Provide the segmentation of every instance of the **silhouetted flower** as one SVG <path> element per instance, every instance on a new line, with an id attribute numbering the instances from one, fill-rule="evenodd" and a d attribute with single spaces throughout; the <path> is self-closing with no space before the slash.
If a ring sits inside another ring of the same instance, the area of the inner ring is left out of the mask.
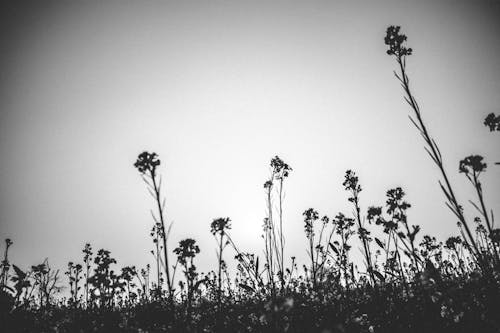
<path id="1" fill-rule="evenodd" d="M 385 44 L 390 48 L 386 51 L 388 55 L 394 55 L 399 58 L 407 55 L 411 55 L 413 50 L 404 46 L 403 45 L 407 38 L 404 34 L 400 34 L 400 26 L 389 26 L 386 31 Z"/>
<path id="2" fill-rule="evenodd" d="M 490 113 L 485 119 L 484 121 L 484 125 L 488 127 L 490 131 L 500 131 L 500 115 L 496 117 L 494 113 Z"/>
<path id="3" fill-rule="evenodd" d="M 179 242 L 179 246 L 172 251 L 178 256 L 178 259 L 181 264 L 185 264 L 187 259 L 190 258 L 194 258 L 196 254 L 197 254 L 201 251 L 200 250 L 194 239 L 189 238 L 182 240 Z"/>
<path id="4" fill-rule="evenodd" d="M 277 156 L 275 156 L 271 161 L 271 166 L 273 170 L 273 174 L 275 175 L 277 179 L 282 179 L 288 177 L 290 171 L 292 171 L 292 168 L 286 163 Z"/>
<path id="5" fill-rule="evenodd" d="M 145 151 L 138 156 L 136 163 L 135 161 L 134 166 L 135 167 L 143 174 L 147 172 L 154 173 L 156 169 L 156 167 L 160 165 L 160 161 L 157 154 L 153 152 L 154 153 L 149 153 Z"/>
<path id="6" fill-rule="evenodd" d="M 345 179 L 343 183 L 343 185 L 345 188 L 345 190 L 349 190 L 353 192 L 353 194 L 357 194 L 357 193 L 361 192 L 362 189 L 360 185 L 358 184 L 359 180 L 354 171 L 350 170 L 347 170 L 345 175 Z M 352 201 L 352 198 L 349 198 L 349 201 Z"/>
<path id="7" fill-rule="evenodd" d="M 382 207 L 376 207 L 372 206 L 368 208 L 367 214 L 367 218 L 370 223 L 371 223 L 375 220 L 376 223 L 379 224 L 378 221 L 379 220 L 382 213 Z"/>
<path id="8" fill-rule="evenodd" d="M 477 177 L 477 175 L 485 170 L 487 166 L 486 163 L 483 163 L 483 157 L 478 155 L 471 155 L 460 161 L 459 166 L 459 171 L 460 173 L 464 173 L 467 175 L 473 174 L 475 173 Z"/>
<path id="9" fill-rule="evenodd" d="M 314 228 L 313 223 L 319 219 L 319 215 L 317 211 L 316 211 L 312 208 L 308 208 L 303 214 L 304 218 L 305 226 L 304 225 L 306 236 L 309 238 L 314 235 Z"/>
<path id="10" fill-rule="evenodd" d="M 455 250 L 457 246 L 458 245 L 462 244 L 462 240 L 461 238 L 456 236 L 452 236 L 447 239 L 445 243 L 445 248 L 452 250 Z"/>
<path id="11" fill-rule="evenodd" d="M 211 232 L 214 236 L 217 233 L 223 233 L 227 230 L 231 229 L 231 221 L 229 217 L 225 217 L 227 218 L 220 218 L 214 219 L 212 223 L 211 224 Z"/>
<path id="12" fill-rule="evenodd" d="M 354 226 L 354 219 L 346 217 L 343 213 L 338 213 L 335 218 L 335 219 L 332 220 L 333 222 L 337 227 L 336 231 L 339 235 L 346 230 L 350 232 L 348 233 L 353 233 L 353 231 L 348 230 Z"/>
<path id="13" fill-rule="evenodd" d="M 397 210 L 395 209 L 401 209 L 399 210 L 404 211 L 407 209 L 411 207 L 411 205 L 405 201 L 402 200 L 405 194 L 405 192 L 400 187 L 396 187 L 398 188 L 388 190 L 386 194 L 387 198 L 386 204 L 388 208 L 387 209 L 388 214 L 391 214 Z"/>

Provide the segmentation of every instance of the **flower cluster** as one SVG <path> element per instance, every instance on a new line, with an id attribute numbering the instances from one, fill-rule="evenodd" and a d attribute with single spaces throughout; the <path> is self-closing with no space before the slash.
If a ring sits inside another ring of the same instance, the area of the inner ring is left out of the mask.
<path id="1" fill-rule="evenodd" d="M 390 48 L 386 51 L 388 55 L 394 55 L 399 58 L 407 55 L 411 55 L 413 50 L 403 45 L 407 39 L 407 38 L 404 34 L 400 34 L 400 26 L 389 26 L 386 32 L 386 36 L 384 40 L 385 44 Z"/>
<path id="2" fill-rule="evenodd" d="M 491 132 L 494 131 L 500 131 L 500 115 L 496 116 L 494 113 L 490 113 L 485 119 L 484 121 L 484 125 L 488 127 Z"/>
<path id="3" fill-rule="evenodd" d="M 305 226 L 304 225 L 306 236 L 309 238 L 314 235 L 314 227 L 313 223 L 319 219 L 319 215 L 317 211 L 316 211 L 312 208 L 308 208 L 303 214 L 304 218 Z"/>
<path id="4" fill-rule="evenodd" d="M 211 224 L 211 232 L 213 235 L 218 234 L 216 233 L 222 234 L 227 230 L 231 229 L 231 221 L 229 217 L 225 217 L 227 218 L 220 218 L 214 219 L 212 223 Z"/>
<path id="5" fill-rule="evenodd" d="M 160 160 L 158 159 L 158 155 L 155 153 L 149 153 L 145 151 L 138 156 L 137 160 L 134 164 L 134 168 L 135 166 L 139 171 L 139 172 L 143 174 L 147 172 L 153 173 L 156 169 L 156 167 L 160 165 Z"/>
<path id="6" fill-rule="evenodd" d="M 486 170 L 487 165 L 483 161 L 483 157 L 478 155 L 471 155 L 460 161 L 459 166 L 459 172 L 461 173 L 465 173 L 466 175 L 473 174 L 478 174 Z"/>
<path id="7" fill-rule="evenodd" d="M 178 247 L 174 249 L 174 253 L 178 256 L 178 259 L 181 264 L 185 264 L 188 258 L 194 258 L 196 254 L 197 254 L 201 251 L 200 250 L 194 239 L 189 238 L 182 240 L 181 240 Z"/>
<path id="8" fill-rule="evenodd" d="M 271 161 L 271 167 L 273 171 L 273 174 L 277 176 L 275 177 L 278 179 L 282 179 L 288 177 L 290 171 L 292 171 L 292 168 L 286 163 L 277 156 L 275 156 Z"/>

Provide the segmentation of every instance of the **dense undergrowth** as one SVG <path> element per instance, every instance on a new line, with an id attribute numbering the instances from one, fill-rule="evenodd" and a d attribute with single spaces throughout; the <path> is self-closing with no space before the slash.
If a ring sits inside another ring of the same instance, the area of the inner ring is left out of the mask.
<path id="1" fill-rule="evenodd" d="M 398 65 L 397 75 L 412 113 L 410 119 L 424 139 L 425 147 L 440 175 L 439 183 L 448 207 L 458 222 L 458 234 L 442 243 L 430 235 L 421 235 L 420 227 L 409 222 L 407 212 L 411 207 L 402 188 L 388 189 L 384 207 L 361 206 L 362 188 L 355 172 L 348 170 L 342 184 L 353 209 L 353 214 L 338 213 L 334 217 L 322 216 L 312 207 L 303 212 L 308 261 L 300 266 L 294 257 L 286 257 L 283 212 L 284 189 L 293 169 L 276 155 L 271 161 L 271 174 L 264 184 L 267 211 L 263 226 L 263 251 L 261 255 L 242 251 L 230 236 L 232 221 L 227 217 L 214 219 L 206 228 L 214 237 L 217 251 L 217 267 L 209 273 L 197 272 L 196 257 L 200 250 L 194 239 L 183 239 L 175 246 L 169 242 L 170 226 L 164 222 L 165 205 L 158 168 L 161 162 L 155 153 L 142 152 L 134 165 L 141 175 L 154 201 L 153 225 L 151 230 L 153 265 L 140 268 L 129 266 L 116 270 L 117 263 L 108 250 L 100 249 L 95 253 L 90 243 L 85 245 L 80 263 L 70 261 L 64 273 L 51 267 L 47 261 L 24 270 L 9 261 L 8 254 L 13 242 L 7 238 L 0 280 L 0 328 L 2 332 L 217 332 L 225 331 L 240 332 L 500 332 L 500 229 L 495 228 L 493 212 L 487 210 L 480 176 L 488 168 L 482 156 L 472 155 L 461 160 L 457 169 L 470 181 L 474 199 L 470 204 L 478 216 L 472 221 L 468 220 L 450 182 L 437 144 L 426 128 L 417 102 L 411 90 L 405 62 L 414 50 L 405 46 L 406 38 L 397 26 L 387 28 L 385 43 Z M 500 117 L 490 114 L 483 123 L 492 131 L 500 131 Z M 361 247 L 364 262 L 357 266 L 350 257 L 354 245 Z M 233 255 L 238 267 L 234 275 L 229 272 L 225 259 Z"/>

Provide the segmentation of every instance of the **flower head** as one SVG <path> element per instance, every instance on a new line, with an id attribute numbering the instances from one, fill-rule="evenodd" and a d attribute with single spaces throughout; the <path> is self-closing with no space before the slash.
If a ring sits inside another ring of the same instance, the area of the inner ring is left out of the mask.
<path id="1" fill-rule="evenodd" d="M 454 236 L 452 236 L 448 238 L 445 243 L 445 248 L 449 249 L 450 250 L 455 250 L 458 245 L 462 244 L 462 240 L 460 237 Z"/>
<path id="2" fill-rule="evenodd" d="M 312 208 L 309 208 L 303 213 L 305 225 L 304 225 L 306 236 L 309 238 L 314 235 L 314 228 L 313 223 L 319 219 L 319 215 L 317 211 Z"/>
<path id="3" fill-rule="evenodd" d="M 460 173 L 464 173 L 467 175 L 476 173 L 477 175 L 485 170 L 487 166 L 486 163 L 483 163 L 483 157 L 478 155 L 471 155 L 460 161 L 459 166 L 459 171 Z"/>
<path id="4" fill-rule="evenodd" d="M 194 258 L 196 254 L 197 254 L 201 251 L 200 250 L 194 239 L 188 238 L 187 239 L 181 240 L 178 247 L 174 249 L 174 253 L 177 255 L 178 259 L 181 264 L 185 264 L 187 259 L 190 258 Z"/>
<path id="5" fill-rule="evenodd" d="M 407 39 L 407 38 L 404 34 L 400 34 L 400 26 L 389 26 L 386 31 L 385 44 L 390 48 L 386 51 L 388 55 L 394 55 L 399 58 L 408 55 L 412 55 L 412 48 L 408 48 L 403 45 Z"/>
<path id="6" fill-rule="evenodd" d="M 220 218 L 214 219 L 212 223 L 211 224 L 211 233 L 214 235 L 218 233 L 223 234 L 226 232 L 224 231 L 231 229 L 231 225 L 230 223 L 231 221 L 229 217 L 225 217 L 227 218 Z"/>
<path id="7" fill-rule="evenodd" d="M 343 185 L 345 188 L 345 190 L 349 190 L 353 192 L 357 193 L 361 192 L 362 188 L 359 184 L 359 180 L 355 172 L 351 170 L 347 170 L 345 175 L 345 179 L 343 183 Z"/>
<path id="8" fill-rule="evenodd" d="M 271 180 L 269 180 L 264 183 L 264 188 L 266 189 L 270 189 L 272 187 L 273 183 Z"/>
<path id="9" fill-rule="evenodd" d="M 154 153 L 149 153 L 145 151 L 138 156 L 136 163 L 135 161 L 134 166 L 135 167 L 143 174 L 147 172 L 154 173 L 156 169 L 156 167 L 160 165 L 160 161 L 157 154 L 153 152 Z"/>
<path id="10" fill-rule="evenodd" d="M 485 119 L 484 121 L 484 125 L 488 127 L 490 131 L 500 131 L 500 115 L 496 117 L 494 113 L 490 113 Z"/>
<path id="11" fill-rule="evenodd" d="M 278 179 L 282 179 L 288 177 L 289 174 L 292 169 L 291 167 L 280 158 L 276 155 L 271 161 L 271 167 L 273 171 L 273 173 L 276 177 Z"/>
<path id="12" fill-rule="evenodd" d="M 369 206 L 367 213 L 367 217 L 370 223 L 374 220 L 379 218 L 381 216 L 382 212 L 382 207 L 377 207 L 371 206 L 370 208 Z"/>

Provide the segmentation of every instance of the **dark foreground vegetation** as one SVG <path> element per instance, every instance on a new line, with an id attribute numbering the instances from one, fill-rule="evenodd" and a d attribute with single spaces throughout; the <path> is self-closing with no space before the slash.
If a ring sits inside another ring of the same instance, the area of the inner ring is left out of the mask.
<path id="1" fill-rule="evenodd" d="M 242 251 L 230 236 L 232 222 L 228 217 L 214 219 L 206 228 L 214 236 L 218 262 L 212 272 L 202 273 L 196 269 L 196 257 L 200 250 L 194 239 L 185 239 L 174 245 L 168 241 L 171 226 L 164 222 L 165 205 L 158 168 L 161 162 L 155 153 L 142 152 L 134 165 L 142 176 L 154 201 L 153 225 L 151 229 L 153 264 L 143 268 L 129 267 L 116 268 L 116 261 L 106 249 L 95 251 L 90 244 L 85 244 L 80 262 L 69 262 L 65 272 L 53 269 L 47 261 L 24 270 L 9 262 L 8 256 L 12 241 L 6 240 L 0 279 L 0 331 L 8 332 L 332 332 L 500 332 L 500 229 L 495 228 L 493 213 L 486 207 L 480 175 L 488 168 L 482 156 L 470 155 L 459 162 L 458 169 L 471 183 L 471 206 L 477 217 L 471 221 L 467 218 L 450 182 L 437 144 L 425 126 L 418 104 L 411 90 L 405 62 L 412 53 L 398 27 L 390 26 L 384 41 L 397 64 L 396 77 L 400 82 L 411 111 L 410 119 L 423 138 L 426 149 L 439 174 L 439 183 L 447 205 L 457 222 L 457 235 L 442 242 L 429 235 L 421 235 L 420 226 L 410 223 L 407 212 L 411 208 L 401 187 L 386 191 L 385 206 L 361 207 L 362 188 L 355 172 L 348 170 L 342 183 L 353 209 L 351 214 L 338 213 L 335 217 L 322 216 L 312 207 L 303 213 L 308 262 L 299 265 L 293 257 L 287 257 L 283 228 L 283 192 L 292 168 L 277 156 L 271 160 L 271 174 L 264 184 L 267 212 L 263 225 L 263 253 L 259 255 Z M 484 122 L 491 132 L 500 131 L 500 117 L 490 113 Z M 351 259 L 353 246 L 360 247 L 364 262 L 356 266 Z M 238 266 L 235 274 L 229 273 L 224 257 L 234 257 Z"/>

